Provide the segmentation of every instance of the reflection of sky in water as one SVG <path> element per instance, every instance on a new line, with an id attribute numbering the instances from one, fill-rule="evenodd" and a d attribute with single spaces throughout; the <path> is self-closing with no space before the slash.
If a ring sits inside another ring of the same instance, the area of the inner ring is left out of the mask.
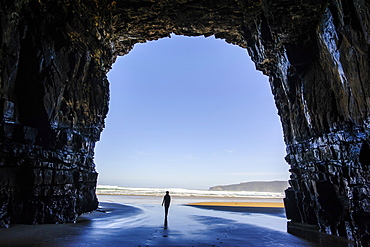
<path id="1" fill-rule="evenodd" d="M 176 204 L 170 207 L 167 229 L 163 227 L 164 219 L 164 210 L 159 203 L 157 204 L 147 203 L 149 204 L 132 204 L 141 210 L 136 211 L 137 215 L 128 220 L 124 220 L 125 213 L 121 214 L 114 212 L 112 217 L 107 217 L 108 223 L 101 222 L 98 224 L 94 225 L 93 234 L 97 235 L 102 234 L 107 234 L 108 228 L 116 229 L 121 228 L 128 232 L 125 236 L 143 235 L 149 236 L 144 243 L 149 246 L 185 246 L 180 244 L 188 243 L 191 246 L 209 246 L 216 242 L 222 246 L 250 246 L 251 242 L 255 246 L 313 246 L 304 241 L 286 233 L 286 226 L 287 220 L 282 217 L 261 213 L 239 212 L 233 212 L 213 210 L 208 210 Z M 143 197 L 142 202 L 147 201 Z M 257 240 L 259 244 L 254 244 Z M 106 229 L 102 231 L 99 229 Z"/>
<path id="2" fill-rule="evenodd" d="M 224 197 L 226 198 L 208 197 L 178 197 L 171 195 L 171 204 L 186 204 L 198 202 L 280 202 L 280 204 L 283 200 L 278 198 L 274 199 L 266 198 L 232 198 Z M 99 202 L 100 201 L 113 202 L 117 202 L 131 205 L 132 204 L 161 204 L 163 199 L 164 194 L 160 196 L 133 196 L 111 195 L 98 195 Z"/>
<path id="3" fill-rule="evenodd" d="M 286 232 L 286 227 L 287 221 L 285 218 L 275 215 L 268 215 L 260 213 L 240 212 L 234 212 L 214 210 L 207 210 L 194 207 L 189 207 L 176 203 L 171 205 L 169 213 L 169 221 L 170 225 L 174 225 L 183 226 L 188 221 L 193 221 L 192 216 L 201 217 L 218 217 L 228 221 L 232 221 L 236 223 L 249 224 L 255 225 L 259 227 L 266 227 L 274 230 Z M 107 223 L 107 225 L 103 228 L 125 226 L 129 225 L 135 227 L 141 224 L 146 224 L 155 225 L 163 222 L 163 207 L 161 207 L 161 198 L 157 197 L 140 197 L 142 198 L 137 198 L 135 203 L 133 199 L 129 204 L 140 209 L 136 211 L 134 216 L 129 219 L 122 219 L 121 216 L 112 216 L 116 222 Z M 100 196 L 99 200 L 109 200 L 125 204 L 127 197 L 124 196 Z M 197 199 L 184 199 L 181 204 L 186 204 L 192 202 Z"/>
<path id="4" fill-rule="evenodd" d="M 116 203 L 101 203 L 98 211 L 80 216 L 76 224 L 42 225 L 35 226 L 15 225 L 8 229 L 0 229 L 0 243 L 4 246 L 57 246 L 61 247 L 68 246 L 89 246 L 93 247 L 112 246 L 158 246 L 162 247 L 171 246 L 234 246 L 315 246 L 286 232 L 286 218 L 260 213 L 219 211 L 202 209 L 176 204 L 170 206 L 168 218 L 168 228 L 164 229 L 164 209 L 161 205 L 161 197 L 139 197 L 135 200 L 143 203 L 134 203 L 132 198 L 131 205 L 124 205 L 123 201 L 128 199 L 123 196 L 103 196 L 107 200 L 113 201 Z"/>

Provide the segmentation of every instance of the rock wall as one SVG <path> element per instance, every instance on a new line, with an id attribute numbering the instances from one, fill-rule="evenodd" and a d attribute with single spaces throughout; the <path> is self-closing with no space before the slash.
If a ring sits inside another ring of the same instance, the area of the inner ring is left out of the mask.
<path id="1" fill-rule="evenodd" d="M 108 83 L 105 75 L 109 67 L 104 59 L 112 63 L 111 42 L 102 40 L 100 26 L 109 29 L 96 13 L 103 14 L 92 1 L 89 8 L 72 1 L 0 1 L 0 48 L 0 106 L 1 110 L 0 141 L 0 226 L 6 226 L 10 223 L 55 223 L 74 222 L 81 213 L 94 210 L 98 204 L 95 192 L 97 175 L 93 161 L 94 147 L 104 126 L 104 120 L 108 107 Z"/>
<path id="2" fill-rule="evenodd" d="M 284 45 L 286 50 L 279 55 L 277 66 L 270 80 L 282 121 L 287 147 L 287 161 L 291 166 L 291 190 L 287 191 L 286 203 L 293 202 L 296 208 L 291 218 L 296 221 L 318 225 L 321 231 L 353 240 L 359 245 L 367 246 L 370 242 L 369 235 L 370 231 L 369 164 L 369 92 L 369 26 L 369 2 L 361 1 L 333 1 L 325 7 L 322 17 L 315 29 L 315 32 L 308 37 L 299 37 L 295 43 Z"/>
<path id="3" fill-rule="evenodd" d="M 370 163 L 369 132 L 369 81 L 370 3 L 365 0 L 317 0 L 305 1 L 279 0 L 211 0 L 202 1 L 180 0 L 124 0 L 114 1 L 92 0 L 81 1 L 61 0 L 20 0 L 14 1 L 0 0 L 0 72 L 0 106 L 2 110 L 0 139 L 1 151 L 0 176 L 0 224 L 6 226 L 11 222 L 43 223 L 50 222 L 73 222 L 79 214 L 93 210 L 98 205 L 95 194 L 96 176 L 93 159 L 95 144 L 103 128 L 108 107 L 109 91 L 106 76 L 117 55 L 126 55 L 135 44 L 168 36 L 172 33 L 187 35 L 212 35 L 247 49 L 258 69 L 269 75 L 271 87 L 281 119 L 287 150 L 286 160 L 291 167 L 291 188 L 287 190 L 285 202 L 288 218 L 296 222 L 317 225 L 322 232 L 343 237 L 365 246 L 369 242 L 370 210 L 369 167 Z"/>

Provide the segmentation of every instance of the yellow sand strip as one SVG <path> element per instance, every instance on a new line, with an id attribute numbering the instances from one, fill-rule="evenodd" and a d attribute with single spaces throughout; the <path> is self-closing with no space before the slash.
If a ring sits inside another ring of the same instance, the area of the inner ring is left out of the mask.
<path id="1" fill-rule="evenodd" d="M 284 208 L 284 204 L 283 203 L 275 202 L 201 202 L 197 203 L 191 203 L 187 205 L 194 206 L 215 206 L 234 207 L 267 207 L 280 208 Z"/>

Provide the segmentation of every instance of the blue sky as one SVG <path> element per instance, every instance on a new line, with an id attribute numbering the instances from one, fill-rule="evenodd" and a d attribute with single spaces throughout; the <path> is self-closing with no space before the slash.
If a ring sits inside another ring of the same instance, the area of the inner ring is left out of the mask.
<path id="1" fill-rule="evenodd" d="M 130 187 L 146 187 L 206 189 L 212 186 L 250 181 L 289 180 L 288 166 L 284 160 L 285 148 L 281 126 L 267 77 L 255 69 L 246 50 L 216 38 L 173 36 L 173 37 L 136 45 L 128 55 L 118 58 L 108 75 L 111 93 L 110 108 L 105 128 L 95 150 L 95 161 L 99 175 L 99 185 L 118 185 Z"/>

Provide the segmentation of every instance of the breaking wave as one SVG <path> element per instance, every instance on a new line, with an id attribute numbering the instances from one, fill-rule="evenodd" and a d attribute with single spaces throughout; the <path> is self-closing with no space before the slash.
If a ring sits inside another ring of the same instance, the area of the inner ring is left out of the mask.
<path id="1" fill-rule="evenodd" d="M 128 195 L 151 196 L 163 196 L 165 193 L 165 191 L 170 191 L 171 196 L 192 197 L 233 197 L 238 198 L 242 197 L 251 198 L 284 198 L 284 192 L 279 193 L 277 192 L 267 192 L 245 191 L 220 191 L 198 190 L 193 189 L 173 188 L 143 188 L 127 187 L 104 185 L 97 185 L 97 194 L 114 195 Z"/>

